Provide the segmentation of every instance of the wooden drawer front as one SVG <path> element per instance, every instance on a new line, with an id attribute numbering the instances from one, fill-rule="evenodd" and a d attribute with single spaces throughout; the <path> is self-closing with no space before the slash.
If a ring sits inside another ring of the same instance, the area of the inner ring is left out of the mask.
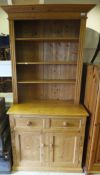
<path id="1" fill-rule="evenodd" d="M 21 117 L 23 118 L 18 118 L 14 119 L 16 120 L 16 127 L 21 127 L 34 128 L 40 128 L 38 129 L 43 128 L 43 123 L 44 123 L 43 119 L 37 119 L 29 117 L 24 117 L 26 118 Z"/>
<path id="2" fill-rule="evenodd" d="M 51 128 L 62 128 L 66 129 L 71 128 L 80 128 L 81 126 L 81 120 L 80 119 L 76 119 L 72 118 L 74 119 L 51 119 L 50 124 Z"/>

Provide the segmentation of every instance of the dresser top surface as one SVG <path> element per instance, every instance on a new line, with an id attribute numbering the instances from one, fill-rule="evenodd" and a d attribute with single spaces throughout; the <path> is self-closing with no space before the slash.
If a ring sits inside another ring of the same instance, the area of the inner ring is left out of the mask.
<path id="1" fill-rule="evenodd" d="M 88 116 L 88 114 L 84 107 L 81 105 L 77 105 L 63 101 L 44 100 L 35 100 L 33 101 L 31 102 L 33 103 L 25 103 L 17 104 L 13 104 L 8 111 L 8 114 L 27 114 L 25 115 L 29 114 L 32 115 L 30 114 L 43 115 L 58 115 L 75 116 L 84 116 L 84 117 Z"/>
<path id="2" fill-rule="evenodd" d="M 71 11 L 78 12 L 87 12 L 93 8 L 94 6 L 95 8 L 95 4 L 34 4 L 32 5 L 15 5 L 11 6 L 13 5 L 2 6 L 3 9 L 8 13 L 16 13 L 16 12 L 18 13 L 23 12 L 21 13 L 25 12 L 27 13 L 31 12 L 35 12 L 36 13 L 41 11 L 43 12 L 47 12 L 56 11 L 54 12 L 62 11 L 73 12 Z"/>
<path id="3" fill-rule="evenodd" d="M 76 18 L 80 19 L 81 17 L 81 15 L 77 15 L 77 13 L 80 14 L 81 12 L 83 17 L 85 12 L 85 15 L 88 12 L 94 7 L 95 7 L 95 4 L 35 4 L 33 5 L 14 5 L 2 6 L 3 10 L 8 14 L 8 18 L 11 19 L 68 19 L 66 18 L 75 19 Z"/>

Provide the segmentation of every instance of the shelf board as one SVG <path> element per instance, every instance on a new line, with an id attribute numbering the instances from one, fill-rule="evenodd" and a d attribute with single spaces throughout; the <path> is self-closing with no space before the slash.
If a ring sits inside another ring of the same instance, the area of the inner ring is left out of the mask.
<path id="1" fill-rule="evenodd" d="M 41 62 L 38 61 L 36 62 L 17 62 L 17 65 L 42 65 L 40 64 L 44 65 L 46 64 L 49 65 L 53 64 L 51 65 L 55 64 L 53 65 L 60 65 L 58 64 L 65 65 L 75 65 L 78 63 L 75 61 L 47 61 L 49 62 L 43 61 L 39 61 Z"/>
<path id="2" fill-rule="evenodd" d="M 26 38 L 22 37 L 20 38 L 16 38 L 16 41 L 77 41 L 80 39 L 77 37 L 28 37 Z"/>
<path id="3" fill-rule="evenodd" d="M 34 81 L 18 81 L 18 84 L 61 84 L 59 83 L 68 84 L 75 84 L 76 81 L 74 80 L 36 80 Z"/>

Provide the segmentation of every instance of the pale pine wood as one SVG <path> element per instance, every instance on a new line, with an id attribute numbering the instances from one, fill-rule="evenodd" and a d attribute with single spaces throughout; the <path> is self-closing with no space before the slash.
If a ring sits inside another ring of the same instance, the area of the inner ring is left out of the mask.
<path id="1" fill-rule="evenodd" d="M 71 133 L 66 132 L 68 133 L 50 133 L 49 138 L 50 136 L 50 143 L 49 148 L 50 146 L 50 166 L 53 167 L 61 167 L 59 166 L 66 167 L 77 167 L 78 163 L 79 153 L 79 140 L 80 142 L 79 134 L 74 132 L 74 133 L 69 132 Z"/>
<path id="2" fill-rule="evenodd" d="M 15 120 L 13 116 L 11 119 L 11 116 L 9 116 L 10 126 L 11 139 L 12 149 L 13 159 L 13 163 L 16 167 L 17 165 L 16 156 L 17 158 L 17 156 L 15 148 L 15 134 L 14 130 L 15 126 Z"/>
<path id="3" fill-rule="evenodd" d="M 48 100 L 34 100 L 34 101 L 30 103 L 16 104 L 12 105 L 12 107 L 8 110 L 8 114 L 32 114 L 51 115 L 55 114 L 53 115 L 59 115 L 60 118 L 60 115 L 70 115 L 68 116 L 72 115 L 73 117 L 76 116 L 82 116 L 86 117 L 88 114 L 82 105 L 74 105 L 74 104 L 62 101 Z M 56 107 L 56 111 L 55 109 Z"/>
<path id="4" fill-rule="evenodd" d="M 78 64 L 74 61 L 50 61 L 46 62 L 45 60 L 45 62 L 39 61 L 37 62 L 17 62 L 18 65 L 33 65 L 31 64 L 35 65 L 39 65 L 37 64 L 42 65 L 48 64 L 47 65 L 49 64 L 50 65 L 54 64 L 52 65 L 65 65 L 63 64 L 68 65 L 74 65 Z"/>
<path id="5" fill-rule="evenodd" d="M 10 20 L 9 22 L 9 26 L 10 38 L 10 51 L 12 63 L 12 75 L 13 73 L 12 80 L 12 86 L 14 95 L 13 98 L 14 103 L 17 103 L 18 101 L 17 85 L 17 80 L 16 65 L 16 61 L 15 46 L 15 41 L 14 26 L 14 21 Z"/>
<path id="6" fill-rule="evenodd" d="M 80 103 L 80 97 L 81 83 L 82 72 L 83 62 L 83 50 L 84 44 L 85 34 L 86 20 L 87 19 L 81 19 L 80 30 L 80 34 L 79 45 L 78 52 L 77 67 L 76 80 L 75 95 L 75 103 L 78 103 L 76 104 Z"/>
<path id="7" fill-rule="evenodd" d="M 62 4 L 40 4 L 36 5 L 20 6 L 17 5 L 13 7 L 11 6 L 2 6 L 2 7 L 9 15 L 9 19 L 80 19 L 81 17 L 80 13 L 83 12 L 87 13 L 90 10 L 96 5 L 92 4 Z M 86 18 L 86 13 L 85 16 Z"/>
<path id="8" fill-rule="evenodd" d="M 73 98 L 74 94 L 74 88 L 75 84 L 63 83 L 65 84 L 59 83 L 61 84 L 56 83 L 58 84 L 51 83 L 53 84 L 48 83 L 50 84 L 44 84 L 40 83 L 42 84 L 19 84 L 18 89 L 19 97 L 18 95 L 19 103 L 30 102 L 34 100 L 34 99 L 37 100 L 65 100 L 74 102 Z M 64 92 L 63 94 L 62 92 L 62 88 Z M 32 90 L 32 91 L 30 90 L 31 88 Z"/>
<path id="9" fill-rule="evenodd" d="M 13 61 L 13 80 L 15 77 L 14 86 L 14 103 L 20 103 L 15 105 L 14 105 L 9 109 L 8 114 L 10 114 L 11 133 L 14 163 L 12 167 L 18 170 L 40 170 L 63 171 L 72 171 L 77 172 L 82 171 L 81 165 L 82 163 L 82 157 L 84 141 L 84 137 L 87 113 L 83 106 L 79 104 L 81 82 L 82 62 L 84 31 L 86 18 L 86 14 L 94 5 L 73 5 L 69 4 L 65 5 L 58 4 L 60 5 L 40 5 L 18 6 L 7 6 L 3 7 L 8 14 L 8 18 L 13 20 L 11 24 L 12 30 L 11 35 L 13 35 L 12 47 L 14 43 L 14 48 L 12 57 Z M 15 52 L 15 47 L 16 49 L 16 55 Z"/>
<path id="10" fill-rule="evenodd" d="M 63 61 L 70 62 L 68 61 L 76 62 L 77 60 L 78 46 L 78 42 L 43 42 L 34 42 L 30 41 L 30 43 L 27 41 L 25 42 L 21 41 L 20 44 L 20 46 L 18 42 L 16 44 L 16 52 L 17 50 L 16 56 L 17 62 L 23 61 L 24 62 L 35 62 L 40 61 L 38 62 L 45 61 L 43 62 Z M 33 51 L 34 49 L 34 53 Z M 29 46 L 30 45 L 30 48 Z"/>
<path id="11" fill-rule="evenodd" d="M 57 38 L 55 37 L 52 38 L 46 37 L 43 38 L 41 37 L 37 38 L 16 38 L 16 41 L 58 41 L 56 42 L 61 41 L 65 42 L 68 41 L 78 41 L 78 38 L 66 38 L 60 37 L 62 38 L 58 37 Z"/>
<path id="12" fill-rule="evenodd" d="M 39 167 L 41 166 L 43 161 L 41 156 L 42 146 L 41 147 L 42 141 L 42 136 L 41 132 L 33 132 L 35 133 L 29 132 L 21 132 L 21 133 L 17 131 L 16 132 L 15 136 L 16 140 L 16 144 L 17 156 L 17 165 L 15 166 L 22 166 L 22 167 L 27 165 L 27 167 L 31 165 L 29 164 L 33 164 L 30 166 L 39 166 Z"/>
<path id="13" fill-rule="evenodd" d="M 39 84 L 37 83 L 42 84 L 40 83 L 45 84 L 50 84 L 48 83 L 53 84 L 51 83 L 56 84 L 64 83 L 62 84 L 66 83 L 71 84 L 75 83 L 75 80 L 37 80 L 35 81 L 18 81 L 19 84 L 33 84 L 31 83 L 35 84 Z"/>
<path id="14" fill-rule="evenodd" d="M 32 39 L 28 37 L 34 35 L 36 40 L 37 39 L 41 39 L 41 35 L 44 40 L 48 36 L 51 41 L 49 42 L 45 41 L 44 43 L 40 42 L 36 43 L 34 43 L 30 41 L 30 48 L 28 41 L 25 42 L 21 41 L 20 46 L 18 42 L 16 42 L 17 57 L 18 63 L 21 59 L 26 64 L 24 65 L 28 65 L 26 62 L 35 60 L 40 62 L 43 61 L 45 66 L 44 67 L 40 66 L 34 67 L 30 65 L 29 63 L 30 67 L 23 66 L 22 68 L 21 64 L 17 64 L 21 66 L 17 66 L 18 74 L 18 90 L 19 102 L 26 101 L 23 97 L 24 97 L 26 92 L 26 94 L 27 98 L 31 100 L 36 99 L 55 99 L 74 100 L 76 72 L 76 68 L 75 64 L 68 64 L 72 66 L 70 66 L 62 64 L 58 66 L 59 61 L 68 62 L 71 60 L 72 62 L 76 62 L 78 50 L 78 41 L 67 41 L 67 43 L 62 41 L 58 42 L 52 41 L 52 37 L 57 39 L 58 38 L 62 35 L 61 39 L 63 39 L 65 35 L 68 38 L 78 38 L 79 34 L 79 27 L 80 23 L 79 20 L 73 21 L 75 20 L 67 21 L 60 21 L 62 20 L 57 21 L 51 20 L 53 21 L 27 21 L 26 19 L 26 26 L 24 21 L 19 21 L 15 22 L 15 32 L 17 37 L 22 36 L 22 39 Z M 55 61 L 54 64 L 47 66 L 44 63 L 51 62 Z M 33 89 L 33 93 L 38 92 L 33 95 L 30 94 L 30 87 Z M 21 90 L 23 84 L 27 84 L 27 86 L 25 86 L 25 91 Z M 39 86 L 28 86 L 32 84 L 42 84 L 39 88 Z M 18 27 L 20 24 L 20 34 L 18 31 Z M 48 28 L 49 26 L 50 30 L 48 32 Z M 60 30 L 59 26 L 60 24 L 61 28 Z M 64 91 L 61 90 L 63 87 Z M 42 85 L 45 84 L 45 86 Z M 34 48 L 34 53 L 33 51 Z M 21 93 L 23 92 L 24 94 Z"/>
<path id="15" fill-rule="evenodd" d="M 69 168 L 65 167 L 67 168 L 63 167 L 55 167 L 57 168 L 53 167 L 49 167 L 48 165 L 48 169 L 46 166 L 42 167 L 37 166 L 37 168 L 35 165 L 35 167 L 30 164 L 29 167 L 28 165 L 26 170 L 26 165 L 22 167 L 23 166 L 18 167 L 20 166 L 15 166 L 13 167 L 13 171 L 25 171 L 25 170 L 30 172 L 31 171 L 47 172 L 49 171 L 50 172 L 62 172 L 60 173 L 65 172 L 66 172 L 73 173 L 71 172 L 76 173 L 82 173 L 83 172 L 82 168 L 72 168 L 74 167 Z"/>
<path id="16" fill-rule="evenodd" d="M 29 13 L 31 12 L 35 12 L 44 11 L 42 12 L 48 11 L 52 9 L 52 11 L 56 12 L 59 11 L 63 11 L 74 12 L 72 11 L 77 12 L 75 11 L 84 12 L 82 11 L 87 12 L 92 9 L 95 5 L 96 4 L 35 4 L 33 5 L 17 5 L 13 7 L 11 5 L 7 6 L 2 6 L 2 7 L 8 14 L 11 13 L 21 12 L 25 10 L 26 14 L 28 11 Z"/>
<path id="17" fill-rule="evenodd" d="M 100 66 L 92 65 L 90 65 L 88 66 L 87 77 L 91 77 L 89 79 L 90 82 L 86 81 L 86 88 L 85 101 L 84 101 L 87 108 L 91 114 L 90 128 L 89 133 L 88 147 L 87 150 L 86 165 L 87 171 L 92 173 L 93 172 L 97 173 L 100 172 L 100 142 L 99 144 L 100 136 L 100 116 L 99 118 L 100 110 L 100 73 L 99 75 Z M 93 97 L 90 97 L 90 102 L 89 100 L 89 96 L 86 95 L 90 95 L 89 91 L 91 91 L 91 96 Z"/>
<path id="18" fill-rule="evenodd" d="M 51 170 L 60 171 L 81 171 L 82 151 L 83 145 L 83 141 L 79 139 L 84 137 L 84 126 L 83 124 L 86 119 L 86 116 L 85 118 L 78 116 L 74 118 L 75 123 L 79 125 L 79 121 L 81 121 L 81 124 L 79 128 L 71 126 L 69 130 L 68 125 L 66 129 L 64 129 L 61 126 L 59 130 L 53 128 L 49 125 L 48 124 L 48 129 L 46 124 L 47 122 L 47 116 L 43 115 L 39 116 L 31 115 L 20 115 L 16 115 L 14 112 L 14 115 L 9 115 L 11 116 L 10 120 L 14 119 L 15 120 L 14 125 L 11 125 L 11 129 L 15 132 L 15 138 L 12 138 L 13 142 L 12 143 L 14 147 L 16 157 L 14 155 L 13 158 L 15 163 L 13 167 L 14 169 L 19 170 L 41 170 L 39 169 L 48 171 L 46 170 L 53 171 Z M 72 124 L 72 122 L 73 116 L 66 116 L 66 117 L 70 124 Z M 32 125 L 28 126 L 26 126 L 28 121 L 32 121 Z M 52 120 L 55 116 L 49 116 L 48 120 Z M 65 121 L 65 117 L 63 115 L 62 118 L 61 123 L 62 125 L 62 120 Z M 60 116 L 56 116 L 56 120 L 58 120 L 61 115 Z M 40 129 L 40 122 L 42 127 Z M 44 127 L 43 125 L 44 122 Z"/>
<path id="19" fill-rule="evenodd" d="M 29 116 L 23 117 L 24 116 L 20 117 L 20 114 L 17 118 L 16 116 L 16 127 L 25 127 L 25 129 L 29 128 L 30 127 L 35 129 L 39 129 L 43 128 L 44 121 L 39 119 L 40 118 L 33 118 Z"/>
<path id="20" fill-rule="evenodd" d="M 61 83 L 59 82 L 66 83 L 75 83 L 76 75 L 76 65 L 27 65 L 23 66 L 25 65 L 21 65 L 17 67 L 18 73 L 17 72 L 18 82 L 21 83 L 21 82 L 24 83 L 33 82 L 33 83 L 37 82 L 35 83 Z"/>
<path id="21" fill-rule="evenodd" d="M 15 32 L 16 40 L 17 38 L 21 40 L 21 39 L 32 40 L 36 39 L 37 40 L 46 40 L 50 41 L 55 40 L 66 40 L 67 42 L 67 38 L 69 41 L 74 40 L 78 41 L 79 39 L 79 30 L 80 20 L 62 20 L 58 19 L 60 20 L 21 20 L 15 21 Z M 20 26 L 20 34 L 19 31 L 19 24 Z M 49 31 L 48 29 L 49 27 Z"/>
<path id="22" fill-rule="evenodd" d="M 94 70 L 93 72 L 93 66 L 92 65 L 88 65 L 87 73 L 86 80 L 85 94 L 84 102 L 86 107 L 90 110 L 92 111 L 93 106 L 92 103 L 94 100 L 93 95 L 90 94 L 93 94 L 93 74 Z M 90 90 L 91 88 L 91 92 Z"/>
<path id="23" fill-rule="evenodd" d="M 97 131 L 96 129 L 97 135 L 97 145 L 96 156 L 95 160 L 96 158 L 96 163 L 99 164 L 100 164 L 100 123 L 97 127 Z"/>
<path id="24" fill-rule="evenodd" d="M 60 12 L 55 12 L 57 13 L 53 12 L 49 12 L 51 13 L 45 12 L 46 13 L 41 12 L 37 13 L 31 12 L 33 13 L 29 13 L 25 14 L 27 13 L 23 13 L 19 12 L 21 13 L 9 13 L 9 19 L 13 20 L 11 19 L 19 20 L 21 19 L 28 20 L 26 19 L 31 20 L 29 19 L 39 20 L 43 19 L 44 20 L 48 20 L 46 19 L 50 20 L 52 19 L 57 20 L 62 19 L 60 20 L 65 19 L 76 19 L 74 20 L 78 19 L 81 19 L 82 17 L 80 13 L 81 12 L 75 12 L 77 13 L 73 12 L 62 12 L 64 13 Z M 83 18 L 86 18 L 86 12 L 83 16 Z"/>
<path id="25" fill-rule="evenodd" d="M 99 113 L 100 111 L 100 83 L 99 81 L 98 87 L 98 91 L 95 92 L 97 93 L 93 94 L 97 97 L 95 102 L 96 102 L 97 109 L 96 107 L 94 115 L 95 119 L 94 124 L 94 128 L 92 140 L 92 144 L 93 144 L 91 148 L 91 150 L 93 153 L 92 155 L 91 153 L 90 160 L 90 168 L 92 168 L 93 164 L 98 163 L 99 163 L 100 165 L 100 155 L 97 154 L 97 152 L 100 148 L 99 147 L 99 142 L 98 138 L 99 140 L 100 125 Z M 97 77 L 98 79 L 99 77 L 98 78 L 99 71 L 98 73 L 99 69 L 98 71 L 96 70 L 95 69 L 95 73 Z M 98 84 L 98 81 L 97 82 Z M 97 161 L 98 159 L 98 162 Z"/>
<path id="26" fill-rule="evenodd" d="M 63 129 L 70 128 L 68 129 L 72 128 L 76 129 L 75 128 L 77 129 L 81 127 L 81 123 L 80 125 L 81 121 L 80 119 L 75 119 L 75 120 L 74 122 L 72 118 L 72 120 L 70 119 L 53 119 L 50 121 L 50 125 L 52 129 L 56 129 L 65 128 Z"/>
<path id="27" fill-rule="evenodd" d="M 84 155 L 83 154 L 83 150 L 84 146 L 83 148 L 85 137 L 85 131 L 84 133 L 86 126 L 86 121 L 87 121 L 85 117 L 84 120 L 81 121 L 81 125 L 82 129 L 80 133 L 81 137 L 80 135 L 80 146 L 79 157 L 78 166 L 80 167 L 82 164 L 82 159 Z"/>

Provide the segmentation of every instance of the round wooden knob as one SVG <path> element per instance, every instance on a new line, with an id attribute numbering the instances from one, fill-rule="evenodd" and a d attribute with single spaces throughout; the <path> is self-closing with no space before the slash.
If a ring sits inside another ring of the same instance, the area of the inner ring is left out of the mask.
<path id="1" fill-rule="evenodd" d="M 30 149 L 30 146 L 28 145 L 27 144 L 26 149 Z"/>
<path id="2" fill-rule="evenodd" d="M 66 121 L 63 122 L 63 127 L 66 127 L 68 125 Z"/>
<path id="3" fill-rule="evenodd" d="M 46 146 L 45 145 L 43 142 L 41 145 L 42 148 Z"/>
<path id="4" fill-rule="evenodd" d="M 27 124 L 27 126 L 32 126 L 32 122 L 30 121 L 28 121 Z"/>
<path id="5" fill-rule="evenodd" d="M 52 144 L 49 145 L 51 150 L 53 148 L 53 144 Z"/>

